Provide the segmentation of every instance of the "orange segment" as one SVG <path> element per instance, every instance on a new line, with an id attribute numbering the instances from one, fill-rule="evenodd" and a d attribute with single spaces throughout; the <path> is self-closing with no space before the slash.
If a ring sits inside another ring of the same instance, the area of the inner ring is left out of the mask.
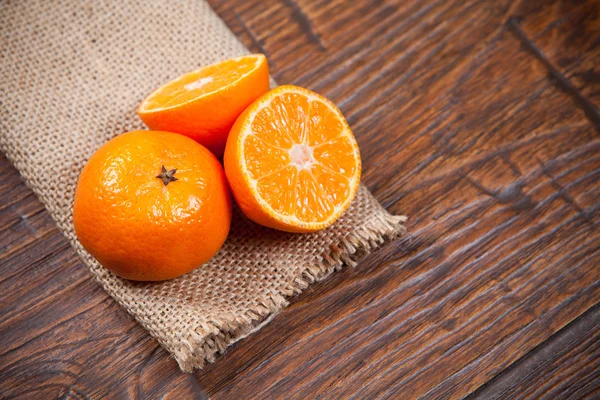
<path id="1" fill-rule="evenodd" d="M 251 178 L 257 180 L 263 177 L 286 167 L 290 162 L 290 156 L 284 149 L 277 147 L 262 139 L 259 139 L 259 136 L 252 135 L 246 139 L 245 148 L 246 166 Z"/>
<path id="2" fill-rule="evenodd" d="M 295 206 L 295 193 L 298 180 L 298 172 L 296 168 L 289 166 L 264 177 L 256 181 L 256 189 L 260 196 L 265 201 L 277 212 L 287 216 L 293 215 Z"/>
<path id="3" fill-rule="evenodd" d="M 138 108 L 138 115 L 151 129 L 168 131 L 182 134 L 190 137 L 211 150 L 218 156 L 223 154 L 228 133 L 237 118 L 246 107 L 269 89 L 269 73 L 265 55 L 257 54 L 240 57 L 204 67 L 184 75 L 160 87 L 147 97 Z"/>
<path id="4" fill-rule="evenodd" d="M 251 219 L 260 224 L 282 230 L 294 232 L 310 232 L 325 228 L 335 222 L 349 206 L 358 189 L 361 170 L 360 156 L 357 143 L 341 112 L 327 99 L 306 89 L 288 85 L 274 89 L 258 99 L 238 118 L 229 135 L 224 158 L 225 169 L 232 190 L 240 208 Z"/>
<path id="5" fill-rule="evenodd" d="M 344 131 L 345 119 L 340 120 L 338 115 L 339 111 L 335 110 L 337 113 L 331 110 L 326 103 L 317 100 L 311 102 L 311 107 L 308 121 L 307 122 L 307 130 L 306 141 L 308 145 L 313 146 L 321 144 L 337 137 Z"/>
<path id="6" fill-rule="evenodd" d="M 280 118 L 273 109 L 269 107 L 258 111 L 251 124 L 251 129 L 255 134 L 274 146 L 285 148 L 292 146 L 293 142 L 291 137 L 281 125 Z"/>
<path id="7" fill-rule="evenodd" d="M 349 179 L 342 175 L 321 165 L 317 164 L 314 167 L 312 172 L 319 185 L 322 195 L 327 198 L 335 204 L 338 203 L 349 196 L 350 194 L 351 187 Z"/>
<path id="8" fill-rule="evenodd" d="M 295 194 L 296 198 L 296 206 L 293 214 L 301 221 L 305 223 L 315 222 L 320 223 L 327 221 L 332 213 L 335 211 L 335 203 L 330 200 L 329 196 L 324 196 L 317 177 L 313 173 L 306 169 L 301 169 L 299 173 L 298 183 Z"/>
<path id="9" fill-rule="evenodd" d="M 274 110 L 274 122 L 278 125 L 280 130 L 288 136 L 292 143 L 302 143 L 305 123 L 308 117 L 309 105 L 307 97 L 296 93 L 285 93 L 280 96 L 274 98 L 270 105 L 269 109 Z"/>
<path id="10" fill-rule="evenodd" d="M 346 136 L 340 136 L 338 138 L 325 142 L 314 147 L 313 154 L 314 158 L 322 165 L 348 178 L 352 178 L 355 174 L 357 165 L 356 166 L 353 150 L 354 143 Z"/>

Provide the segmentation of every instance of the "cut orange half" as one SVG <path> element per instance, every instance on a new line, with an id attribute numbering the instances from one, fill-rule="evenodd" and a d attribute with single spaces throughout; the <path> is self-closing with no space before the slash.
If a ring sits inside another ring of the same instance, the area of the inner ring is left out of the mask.
<path id="1" fill-rule="evenodd" d="M 361 172 L 360 154 L 355 138 L 342 114 L 332 102 L 313 92 L 296 86 L 286 85 L 277 88 L 262 96 L 242 113 L 231 130 L 227 143 L 224 159 L 226 174 L 237 203 L 246 216 L 260 224 L 280 230 L 294 232 L 310 232 L 323 229 L 335 222 L 349 206 L 358 191 Z"/>
<path id="2" fill-rule="evenodd" d="M 222 156 L 229 131 L 237 118 L 247 106 L 269 90 L 269 73 L 266 57 L 260 53 L 228 60 L 202 68 L 184 75 L 160 87 L 147 97 L 138 108 L 138 115 L 150 129 L 180 133 L 193 139 L 206 147 L 218 156 Z"/>

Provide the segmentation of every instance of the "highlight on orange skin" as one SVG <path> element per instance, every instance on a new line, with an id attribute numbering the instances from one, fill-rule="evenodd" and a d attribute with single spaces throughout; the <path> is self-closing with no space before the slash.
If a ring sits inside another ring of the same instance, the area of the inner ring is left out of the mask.
<path id="1" fill-rule="evenodd" d="M 219 162 L 211 152 L 191 139 L 175 133 L 152 131 L 135 131 L 120 135 L 109 141 L 93 154 L 81 173 L 75 195 L 73 217 L 76 234 L 83 247 L 105 267 L 123 278 L 141 281 L 155 281 L 173 278 L 193 270 L 211 258 L 222 246 L 228 234 L 231 220 L 231 200 L 224 172 Z"/>

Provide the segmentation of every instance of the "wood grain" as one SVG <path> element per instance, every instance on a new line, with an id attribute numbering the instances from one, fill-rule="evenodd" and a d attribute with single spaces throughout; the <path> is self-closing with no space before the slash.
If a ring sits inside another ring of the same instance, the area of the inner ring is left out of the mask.
<path id="1" fill-rule="evenodd" d="M 213 398 L 457 398 L 471 394 L 502 398 L 518 392 L 528 396 L 592 396 L 598 389 L 598 323 L 576 319 L 600 301 L 600 128 L 598 120 L 600 101 L 600 5 L 594 1 L 405 1 L 209 0 L 212 6 L 248 48 L 267 54 L 275 80 L 311 88 L 334 100 L 346 115 L 362 150 L 364 183 L 391 212 L 409 214 L 409 236 L 364 259 L 357 268 L 344 270 L 300 295 L 266 327 L 233 346 L 218 362 L 193 375 L 180 374 L 173 360 L 92 281 L 41 206 L 5 159 L 0 157 L 0 339 L 0 397 L 176 398 L 207 395 Z M 558 352 L 528 370 L 532 357 L 552 345 Z M 558 334 L 575 339 L 557 341 Z"/>
<path id="2" fill-rule="evenodd" d="M 590 398 L 600 391 L 600 359 L 598 355 L 600 351 L 600 305 L 596 305 L 574 321 L 566 328 L 562 329 L 519 361 L 472 394 L 469 399 L 484 399 L 515 398 L 519 397 L 541 399 L 572 398 Z"/>

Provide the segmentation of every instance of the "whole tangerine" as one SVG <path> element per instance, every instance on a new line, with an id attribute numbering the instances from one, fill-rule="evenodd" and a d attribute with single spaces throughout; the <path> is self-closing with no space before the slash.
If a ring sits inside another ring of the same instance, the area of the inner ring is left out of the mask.
<path id="1" fill-rule="evenodd" d="M 113 138 L 92 155 L 80 176 L 74 199 L 73 220 L 76 233 L 83 247 L 105 267 L 123 278 L 140 281 L 156 281 L 174 278 L 193 270 L 211 258 L 222 246 L 228 234 L 231 220 L 231 199 L 224 172 L 218 160 L 210 151 L 190 138 L 173 133 L 159 131 L 133 131 Z"/>

